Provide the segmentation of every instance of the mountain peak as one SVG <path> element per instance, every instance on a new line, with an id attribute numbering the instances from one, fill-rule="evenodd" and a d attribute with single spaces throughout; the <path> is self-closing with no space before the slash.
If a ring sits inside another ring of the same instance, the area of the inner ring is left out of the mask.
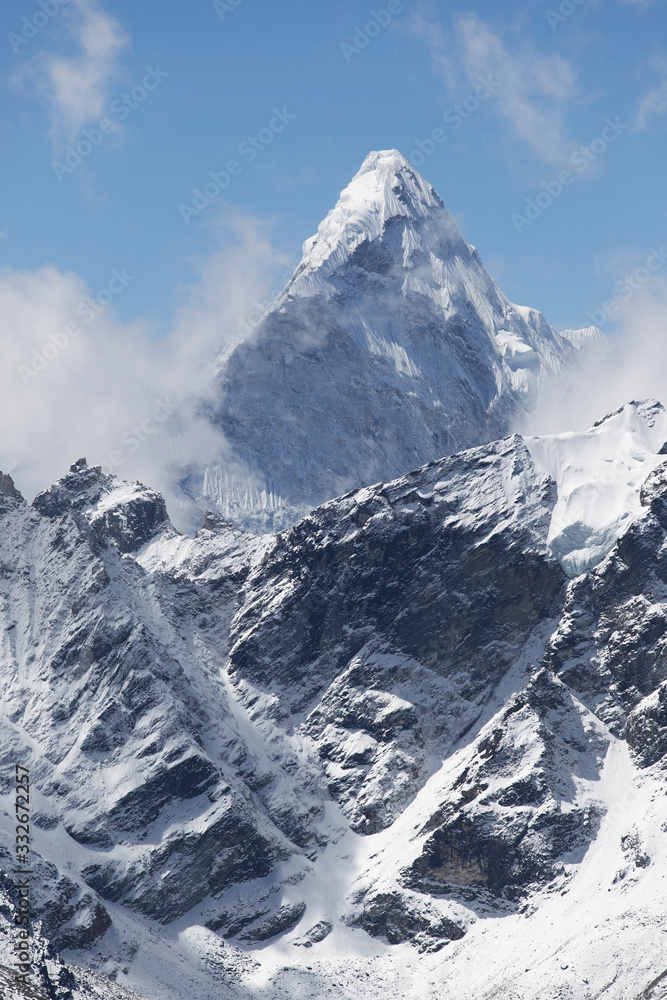
<path id="1" fill-rule="evenodd" d="M 425 228 L 430 229 L 430 236 L 441 242 L 458 245 L 464 243 L 441 199 L 435 191 L 397 150 L 372 151 L 364 161 L 360 169 L 340 195 L 337 203 L 321 223 L 316 234 L 303 244 L 304 259 L 296 277 L 324 267 L 326 272 L 335 271 L 361 244 L 391 235 L 391 240 L 401 252 L 404 266 L 410 266 L 406 259 L 413 251 L 425 249 Z M 297 286 L 289 291 L 301 291 Z"/>
<path id="2" fill-rule="evenodd" d="M 412 169 L 409 161 L 396 149 L 371 151 L 364 160 L 357 176 L 368 171 L 382 169 L 389 170 L 395 172 L 405 168 Z"/>
<path id="3" fill-rule="evenodd" d="M 532 408 L 543 380 L 560 369 L 575 352 L 571 343 L 555 334 L 538 311 L 513 306 L 496 286 L 475 250 L 460 234 L 437 193 L 397 150 L 371 151 L 305 248 L 303 258 L 290 281 L 248 339 L 237 342 L 218 359 L 213 373 L 215 408 L 211 416 L 237 455 L 240 474 L 230 470 L 228 461 L 207 468 L 193 487 L 207 507 L 214 505 L 227 519 L 264 530 L 290 524 L 309 509 L 356 486 L 391 480 L 422 463 L 507 434 L 519 413 Z"/>
<path id="4" fill-rule="evenodd" d="M 412 165 L 397 149 L 388 150 L 372 151 L 364 160 L 359 170 L 343 193 L 353 186 L 359 186 L 358 182 L 363 178 L 370 180 L 381 188 L 385 187 L 387 181 L 390 181 L 390 189 L 397 187 L 408 190 L 412 188 L 413 195 L 425 192 L 434 197 L 437 205 L 442 207 L 442 202 L 429 183 L 424 181 L 420 174 Z M 373 175 L 372 179 L 367 177 Z"/>

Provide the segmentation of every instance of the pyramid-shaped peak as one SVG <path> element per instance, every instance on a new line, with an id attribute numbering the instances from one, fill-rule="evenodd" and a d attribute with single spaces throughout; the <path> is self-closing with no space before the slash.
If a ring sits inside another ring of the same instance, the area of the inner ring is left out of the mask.
<path id="1" fill-rule="evenodd" d="M 383 209 L 383 219 L 398 215 L 408 216 L 414 219 L 423 218 L 444 209 L 443 202 L 431 186 L 398 150 L 372 151 L 365 159 L 360 169 L 340 195 L 339 202 L 330 215 L 337 215 L 355 207 Z"/>
<path id="2" fill-rule="evenodd" d="M 394 479 L 419 464 L 510 433 L 518 417 L 533 408 L 543 382 L 572 358 L 579 335 L 558 336 L 538 311 L 512 305 L 494 283 L 474 248 L 460 234 L 437 194 L 399 151 L 371 151 L 304 249 L 303 258 L 287 285 L 254 328 L 219 352 L 212 367 L 214 423 L 223 430 L 235 457 L 197 471 L 191 487 L 211 509 L 214 505 L 225 518 L 265 532 L 284 528 L 314 506 L 358 486 Z M 235 471 L 246 466 L 249 476 Z"/>
<path id="3" fill-rule="evenodd" d="M 424 224 L 428 224 L 430 238 L 456 244 L 463 242 L 441 199 L 432 187 L 399 151 L 392 149 L 372 152 L 366 157 L 360 169 L 340 195 L 337 203 L 321 223 L 316 234 L 303 244 L 304 259 L 298 273 L 309 272 L 327 263 L 336 268 L 362 243 L 371 242 L 384 235 L 389 227 L 395 228 L 397 222 L 411 230 L 423 230 Z M 407 244 L 416 242 L 414 237 L 407 237 Z M 401 238 L 397 244 L 406 246 L 406 241 Z"/>

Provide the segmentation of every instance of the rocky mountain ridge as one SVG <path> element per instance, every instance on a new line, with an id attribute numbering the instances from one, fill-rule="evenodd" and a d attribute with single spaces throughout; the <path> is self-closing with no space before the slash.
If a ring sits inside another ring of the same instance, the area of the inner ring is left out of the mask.
<path id="1" fill-rule="evenodd" d="M 629 405 L 590 431 L 583 452 L 597 456 L 573 484 L 562 471 L 573 465 L 562 441 L 528 442 L 516 435 L 430 463 L 393 482 L 376 484 L 329 501 L 277 536 L 253 536 L 212 515 L 194 539 L 174 530 L 159 494 L 78 462 L 60 482 L 27 505 L 6 476 L 0 480 L 0 638 L 2 645 L 0 861 L 8 877 L 13 861 L 13 775 L 16 762 L 31 769 L 33 909 L 50 948 L 148 998 L 276 997 L 287 995 L 371 996 L 383 982 L 389 996 L 516 997 L 657 998 L 664 954 L 667 802 L 664 792 L 667 649 L 667 462 L 661 457 L 664 410 L 652 402 Z M 589 567 L 574 576 L 552 526 L 564 503 L 581 526 L 579 497 L 594 485 L 607 447 L 618 462 L 606 489 L 632 489 L 631 516 L 619 521 L 609 502 L 605 551 L 593 540 Z M 555 453 L 563 464 L 545 471 Z"/>

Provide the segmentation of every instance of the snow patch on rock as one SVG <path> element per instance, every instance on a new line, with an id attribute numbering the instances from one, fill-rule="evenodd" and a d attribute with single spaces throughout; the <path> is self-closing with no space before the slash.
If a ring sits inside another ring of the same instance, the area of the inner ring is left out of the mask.
<path id="1" fill-rule="evenodd" d="M 575 576 L 597 565 L 611 550 L 621 534 L 642 511 L 640 488 L 652 471 L 666 461 L 661 451 L 667 440 L 667 414 L 661 404 L 654 401 L 630 403 L 604 418 L 587 431 L 539 437 L 526 437 L 525 441 L 537 466 L 542 469 L 557 483 L 558 501 L 553 512 L 548 538 L 549 547 L 570 576 Z"/>

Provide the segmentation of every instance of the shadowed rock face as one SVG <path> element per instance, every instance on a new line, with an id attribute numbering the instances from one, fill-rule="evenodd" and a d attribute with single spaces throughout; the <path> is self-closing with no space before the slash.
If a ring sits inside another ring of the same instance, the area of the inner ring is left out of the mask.
<path id="1" fill-rule="evenodd" d="M 648 767 L 664 760 L 667 755 L 667 684 L 663 683 L 654 693 L 642 701 L 629 717 L 626 728 L 626 738 L 640 767 Z"/>
<path id="2" fill-rule="evenodd" d="M 163 499 L 144 487 L 124 485 L 81 463 L 30 507 L 12 507 L 2 521 L 2 542 L 13 566 L 3 579 L 2 607 L 9 643 L 3 663 L 3 685 L 11 726 L 0 733 L 0 754 L 8 774 L 26 737 L 40 746 L 41 754 L 25 746 L 41 808 L 35 815 L 35 906 L 55 947 L 84 949 L 102 938 L 112 923 L 104 903 L 119 902 L 160 922 L 168 924 L 210 894 L 220 894 L 230 886 L 262 878 L 294 849 L 284 835 L 257 810 L 250 787 L 227 767 L 242 743 L 230 722 L 226 696 L 205 640 L 194 653 L 192 635 L 178 633 L 179 624 L 189 615 L 208 633 L 209 587 L 184 587 L 172 619 L 173 602 L 128 555 L 138 552 L 157 535 L 178 539 L 167 521 Z M 41 863 L 51 836 L 64 836 L 75 849 L 77 868 L 66 875 L 50 862 Z M 223 581 L 213 581 L 217 603 L 210 630 L 217 637 L 229 597 Z M 39 538 L 37 560 L 24 541 L 31 536 Z M 30 618 L 20 617 L 28 594 L 34 597 Z"/>
<path id="3" fill-rule="evenodd" d="M 114 493 L 114 478 L 103 474 L 100 467 L 89 468 L 84 459 L 71 467 L 69 475 L 65 477 L 55 486 L 37 496 L 33 502 L 33 507 L 41 514 L 49 518 L 55 518 L 81 511 L 89 510 L 94 502 L 98 508 L 88 522 L 101 543 L 111 542 L 124 554 L 137 551 L 167 524 L 168 518 L 165 502 L 160 495 L 137 484 L 133 488 L 118 494 L 113 504 L 107 505 L 103 499 Z"/>
<path id="4" fill-rule="evenodd" d="M 280 538 L 275 549 L 247 581 L 243 603 L 233 623 L 230 670 L 239 683 L 280 694 L 280 713 L 308 713 L 302 730 L 315 740 L 325 768 L 329 793 L 342 805 L 355 830 L 369 834 L 389 825 L 407 803 L 426 777 L 425 746 L 435 741 L 443 753 L 478 719 L 482 705 L 537 626 L 548 616 L 558 615 L 565 578 L 560 566 L 547 556 L 544 541 L 554 496 L 552 482 L 535 472 L 522 440 L 515 438 L 436 462 L 392 484 L 368 488 L 326 505 Z M 409 699 L 396 697 L 397 683 L 412 692 Z M 421 687 L 421 702 L 412 701 Z"/>
<path id="5" fill-rule="evenodd" d="M 165 839 L 158 849 L 149 852 L 136 864 L 108 862 L 88 865 L 82 873 L 87 883 L 104 899 L 113 902 L 123 901 L 130 907 L 165 924 L 177 919 L 210 894 L 219 895 L 232 886 L 262 878 L 268 874 L 282 857 L 276 846 L 259 834 L 252 816 L 243 816 L 243 805 L 238 802 L 232 803 L 220 819 L 215 820 L 203 834 L 182 832 Z"/>
<path id="6" fill-rule="evenodd" d="M 5 1000 L 142 1000 L 136 994 L 115 984 L 112 980 L 67 964 L 57 955 L 54 947 L 55 941 L 50 937 L 47 926 L 33 923 L 30 934 L 30 953 L 31 967 L 24 981 L 17 978 L 16 955 L 11 952 L 11 959 L 5 951 L 4 959 L 7 964 L 0 964 L 0 996 Z M 0 886 L 0 940 L 15 936 L 15 929 L 12 925 L 9 895 L 4 886 Z M 102 925 L 110 926 L 110 920 L 102 915 L 102 909 L 98 903 L 96 918 Z M 66 940 L 57 945 L 63 948 L 71 947 Z M 104 933 L 98 926 L 93 933 Z"/>
<path id="7" fill-rule="evenodd" d="M 431 464 L 388 486 L 371 487 L 328 504 L 286 533 L 246 587 L 246 598 L 233 627 L 232 670 L 260 686 L 287 687 L 297 664 L 307 662 L 315 667 L 311 688 L 330 681 L 373 635 L 444 677 L 466 664 L 466 689 L 472 696 L 502 674 L 533 627 L 555 609 L 565 579 L 561 568 L 545 554 L 544 534 L 555 498 L 551 481 L 535 473 L 524 444 L 517 437 Z M 302 700 L 311 695 L 310 683 Z"/>
<path id="8" fill-rule="evenodd" d="M 437 913 L 415 895 L 409 897 L 398 892 L 377 893 L 367 900 L 360 915 L 354 922 L 372 936 L 385 938 L 391 944 L 399 944 L 410 940 L 420 951 L 437 951 L 448 941 L 461 939 L 464 935 L 464 929 L 453 921 Z"/>
<path id="9" fill-rule="evenodd" d="M 543 662 L 570 686 L 618 736 L 626 735 L 632 747 L 635 736 L 640 737 L 641 703 L 648 698 L 648 712 L 659 712 L 659 703 L 652 696 L 667 679 L 667 550 L 665 528 L 653 511 L 667 500 L 667 479 L 659 468 L 641 491 L 646 513 L 628 528 L 613 550 L 600 566 L 570 583 L 560 623 L 547 644 Z"/>
<path id="10" fill-rule="evenodd" d="M 608 745 L 593 717 L 582 717 L 578 705 L 566 687 L 543 668 L 497 717 L 484 728 L 469 751 L 470 763 L 455 777 L 442 806 L 423 828 L 429 835 L 421 853 L 404 873 L 405 884 L 426 892 L 463 892 L 466 899 L 474 901 L 476 890 L 485 890 L 493 896 L 517 901 L 528 886 L 549 883 L 562 868 L 562 858 L 579 848 L 587 849 L 597 830 L 603 810 L 591 806 L 562 808 L 562 803 L 574 803 L 576 789 L 570 776 L 597 778 Z"/>

